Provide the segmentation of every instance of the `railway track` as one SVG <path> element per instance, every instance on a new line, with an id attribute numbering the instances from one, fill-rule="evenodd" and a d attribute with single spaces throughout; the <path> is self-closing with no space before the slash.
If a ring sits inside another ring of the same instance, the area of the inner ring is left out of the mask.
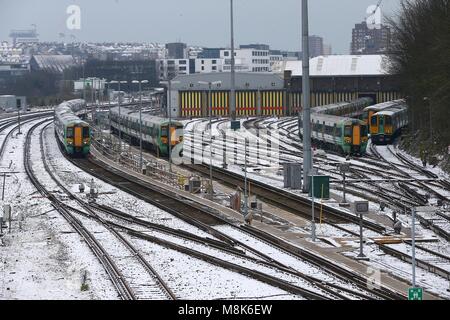
<path id="1" fill-rule="evenodd" d="M 382 199 L 384 199 L 387 203 L 392 202 L 397 210 L 402 210 L 406 207 L 411 207 L 423 205 L 427 204 L 427 199 L 416 192 L 409 188 L 403 183 L 399 183 L 400 190 L 407 191 L 406 194 L 399 194 L 397 199 L 393 198 L 393 193 L 396 194 L 391 189 L 389 191 L 382 189 L 373 183 L 369 182 L 375 189 L 365 190 L 371 193 L 374 193 Z M 447 279 L 449 275 L 447 271 L 433 264 L 419 259 L 419 266 L 430 272 L 434 273 Z M 404 261 L 409 261 L 412 259 L 408 254 L 394 250 L 387 245 L 379 244 L 379 247 L 385 252 Z M 435 232 L 447 238 L 444 230 L 438 230 L 439 226 L 437 225 L 432 227 Z M 367 176 L 358 169 L 353 171 L 352 173 L 359 177 L 368 178 Z M 246 123 L 247 130 L 250 127 L 249 122 L 253 125 L 261 120 L 251 120 Z M 437 252 L 429 250 L 427 252 L 431 254 L 435 257 L 443 257 Z M 359 236 L 357 234 L 345 229 L 343 230 L 355 236 Z M 406 172 L 402 171 L 401 176 L 404 177 L 408 177 Z M 361 189 L 362 187 L 359 185 L 354 187 Z M 207 174 L 206 170 L 202 170 L 202 173 Z M 430 178 L 435 178 L 437 177 L 429 175 Z M 233 175 L 233 173 L 229 173 L 228 174 Z M 254 187 L 253 188 L 253 192 L 255 192 Z M 446 216 L 443 218 L 450 218 Z M 352 186 L 352 183 L 348 184 Z M 390 196 L 387 195 L 389 192 Z"/>
<path id="2" fill-rule="evenodd" d="M 135 195 L 142 199 L 147 201 L 161 208 L 161 200 L 150 199 L 142 195 L 148 194 L 148 185 L 142 182 L 138 182 L 139 184 L 143 184 L 147 187 L 138 192 L 129 189 L 129 184 L 123 184 L 124 173 L 118 173 L 116 169 L 108 168 L 108 172 L 104 172 L 106 168 L 97 169 L 93 170 L 92 165 L 86 164 L 86 163 L 80 166 L 80 161 L 77 159 L 75 164 L 85 170 L 89 170 L 91 172 L 99 170 L 95 175 L 108 183 L 115 185 L 119 188 L 127 192 Z M 334 266 L 334 271 L 331 262 L 328 262 L 328 265 L 335 275 L 336 274 L 347 282 L 350 278 L 353 282 L 354 277 L 349 278 L 349 276 L 344 269 Z M 402 299 L 403 297 L 392 292 L 384 293 L 377 292 L 376 295 L 387 299 L 391 298 Z M 202 216 L 208 216 L 208 219 L 216 219 L 219 217 L 210 211 L 204 211 Z M 104 178 L 109 176 L 111 171 L 121 176 L 118 180 L 116 176 L 116 181 L 113 181 L 109 178 Z M 280 247 L 279 243 L 274 242 L 270 244 L 286 251 L 286 248 Z M 318 266 L 323 267 L 323 261 L 317 262 L 308 261 Z M 180 202 L 180 199 L 173 198 L 169 201 L 172 205 L 176 202 Z M 366 288 L 365 280 L 361 280 L 360 287 Z M 299 254 L 295 249 L 293 253 L 287 250 L 291 254 Z M 230 223 L 226 219 L 223 223 Z M 150 188 L 153 192 L 154 187 L 150 186 Z M 301 259 L 302 255 L 296 255 Z M 156 194 L 152 193 L 153 197 L 154 198 Z M 240 241 L 235 241 L 236 245 Z M 133 182 L 137 183 L 134 178 Z M 156 190 L 159 194 L 161 191 Z M 131 181 L 129 177 L 127 181 Z M 157 198 L 161 197 L 157 194 Z M 184 209 L 185 212 L 189 210 Z M 266 241 L 268 237 L 263 240 Z M 166 211 L 166 208 L 162 209 Z M 261 239 L 259 236 L 257 239 Z"/>
<path id="3" fill-rule="evenodd" d="M 120 269 L 112 256 L 106 251 L 104 247 L 96 238 L 72 212 L 70 208 L 47 189 L 38 179 L 33 171 L 30 159 L 30 146 L 33 132 L 41 125 L 45 123 L 45 120 L 32 127 L 28 133 L 26 138 L 24 162 L 27 174 L 29 178 L 42 195 L 49 199 L 54 207 L 77 232 L 81 236 L 102 265 L 109 276 L 120 297 L 125 300 L 134 300 L 138 298 L 138 294 L 136 294 L 136 289 L 132 287 Z M 43 128 L 40 134 L 40 144 L 41 156 L 48 174 L 54 178 L 53 174 L 46 163 L 42 138 Z M 134 251 L 130 243 L 117 234 L 116 236 L 120 239 L 123 244 L 130 249 L 136 257 L 140 259 L 139 252 Z M 142 290 L 140 290 L 139 295 L 142 295 Z M 151 288 L 146 292 L 154 290 Z"/>

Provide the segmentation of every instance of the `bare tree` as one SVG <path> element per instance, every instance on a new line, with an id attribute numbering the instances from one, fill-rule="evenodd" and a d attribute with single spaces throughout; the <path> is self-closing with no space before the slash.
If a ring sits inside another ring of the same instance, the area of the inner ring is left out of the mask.
<path id="1" fill-rule="evenodd" d="M 389 59 L 391 72 L 397 74 L 411 109 L 413 136 L 423 142 L 432 152 L 440 152 L 450 144 L 450 30 L 450 0 L 402 0 L 399 13 L 388 20 L 393 32 L 393 42 Z"/>

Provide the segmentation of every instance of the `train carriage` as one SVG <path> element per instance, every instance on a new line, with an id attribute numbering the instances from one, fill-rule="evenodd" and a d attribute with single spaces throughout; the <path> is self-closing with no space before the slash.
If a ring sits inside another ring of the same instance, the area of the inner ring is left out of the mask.
<path id="1" fill-rule="evenodd" d="M 162 156 L 169 156 L 169 135 L 172 150 L 182 156 L 182 151 L 184 136 L 183 137 L 184 127 L 182 123 L 174 120 L 171 121 L 170 131 L 169 128 L 169 119 L 146 114 L 142 114 L 142 136 L 143 144 L 154 150 Z M 119 108 L 117 107 L 111 109 L 111 128 L 115 133 L 119 133 L 119 126 L 123 134 L 131 138 L 135 143 L 139 143 L 140 135 L 140 121 L 139 112 L 136 111 L 130 108 L 121 108 L 120 119 L 119 116 Z"/>
<path id="2" fill-rule="evenodd" d="M 368 126 L 362 121 L 357 119 L 338 117 L 338 116 L 318 114 L 312 114 L 311 117 L 312 142 L 319 147 L 332 150 L 347 155 L 356 155 L 361 156 L 366 153 L 368 142 Z M 302 132 L 303 134 L 303 128 L 301 128 Z"/>
<path id="3" fill-rule="evenodd" d="M 404 104 L 402 105 L 397 105 L 397 106 L 385 109 L 384 110 L 374 114 L 370 119 L 370 131 L 372 143 L 377 144 L 390 144 L 401 134 L 401 130 L 408 125 L 408 107 Z"/>
<path id="4" fill-rule="evenodd" d="M 75 155 L 80 155 L 84 156 L 90 153 L 91 137 L 91 130 L 89 124 L 86 122 L 81 120 L 76 114 L 81 110 L 85 108 L 85 100 L 73 100 L 60 104 L 55 110 L 55 117 L 54 121 L 55 131 L 58 140 L 67 154 L 74 156 Z"/>
<path id="5" fill-rule="evenodd" d="M 375 113 L 380 112 L 389 108 L 405 104 L 405 100 L 403 99 L 399 99 L 401 100 L 396 100 L 382 103 L 371 106 L 365 108 L 363 112 L 363 121 L 365 121 L 367 125 L 370 125 L 370 120 Z"/>
<path id="6" fill-rule="evenodd" d="M 365 108 L 369 107 L 373 103 L 373 99 L 369 97 L 366 97 L 358 99 L 349 102 L 345 102 L 332 104 L 318 107 L 312 108 L 313 113 L 333 115 L 340 116 L 359 117 Z"/>

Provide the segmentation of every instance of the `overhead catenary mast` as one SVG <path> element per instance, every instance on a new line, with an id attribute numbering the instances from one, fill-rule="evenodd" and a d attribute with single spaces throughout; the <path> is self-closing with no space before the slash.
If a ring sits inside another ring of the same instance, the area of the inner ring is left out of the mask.
<path id="1" fill-rule="evenodd" d="M 234 23 L 233 0 L 230 0 L 230 5 L 231 27 L 231 82 L 230 103 L 230 110 L 231 120 L 234 121 L 236 120 L 236 111 L 235 90 L 235 58 L 234 37 Z"/>
<path id="2" fill-rule="evenodd" d="M 308 11 L 308 0 L 302 0 L 302 32 L 303 42 L 302 46 L 303 54 L 302 69 L 303 67 L 302 80 L 303 102 L 303 183 L 303 192 L 309 192 L 309 175 L 312 169 L 311 133 L 311 123 L 310 119 L 311 117 L 310 100 L 309 55 L 309 44 Z M 299 110 L 299 125 L 300 127 L 301 115 Z M 301 134 L 301 128 L 299 128 L 299 134 Z"/>

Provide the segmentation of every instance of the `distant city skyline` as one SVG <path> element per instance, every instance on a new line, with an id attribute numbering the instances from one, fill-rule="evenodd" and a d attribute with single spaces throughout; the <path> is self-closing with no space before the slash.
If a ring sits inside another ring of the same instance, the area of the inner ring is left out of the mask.
<path id="1" fill-rule="evenodd" d="M 96 1 L 80 0 L 41 0 L 30 5 L 30 0 L 0 0 L 0 41 L 11 41 L 9 34 L 10 29 L 27 29 L 36 23 L 40 41 L 72 41 L 70 35 L 74 35 L 79 42 L 153 42 L 164 43 L 180 41 L 194 46 L 213 47 L 229 47 L 229 0 L 167 0 L 163 3 L 153 0 L 100 0 Z M 284 0 L 281 4 L 275 1 L 265 0 L 235 0 L 235 20 L 236 44 L 260 43 L 267 44 L 273 49 L 301 51 L 301 0 Z M 332 45 L 333 53 L 349 53 L 353 26 L 365 20 L 367 7 L 378 2 L 377 0 L 309 0 L 310 26 L 310 34 L 324 37 L 324 43 Z M 81 7 L 81 30 L 70 30 L 66 27 L 69 16 L 66 12 L 70 4 Z M 401 0 L 385 0 L 382 5 L 383 13 L 388 16 L 395 14 Z"/>

